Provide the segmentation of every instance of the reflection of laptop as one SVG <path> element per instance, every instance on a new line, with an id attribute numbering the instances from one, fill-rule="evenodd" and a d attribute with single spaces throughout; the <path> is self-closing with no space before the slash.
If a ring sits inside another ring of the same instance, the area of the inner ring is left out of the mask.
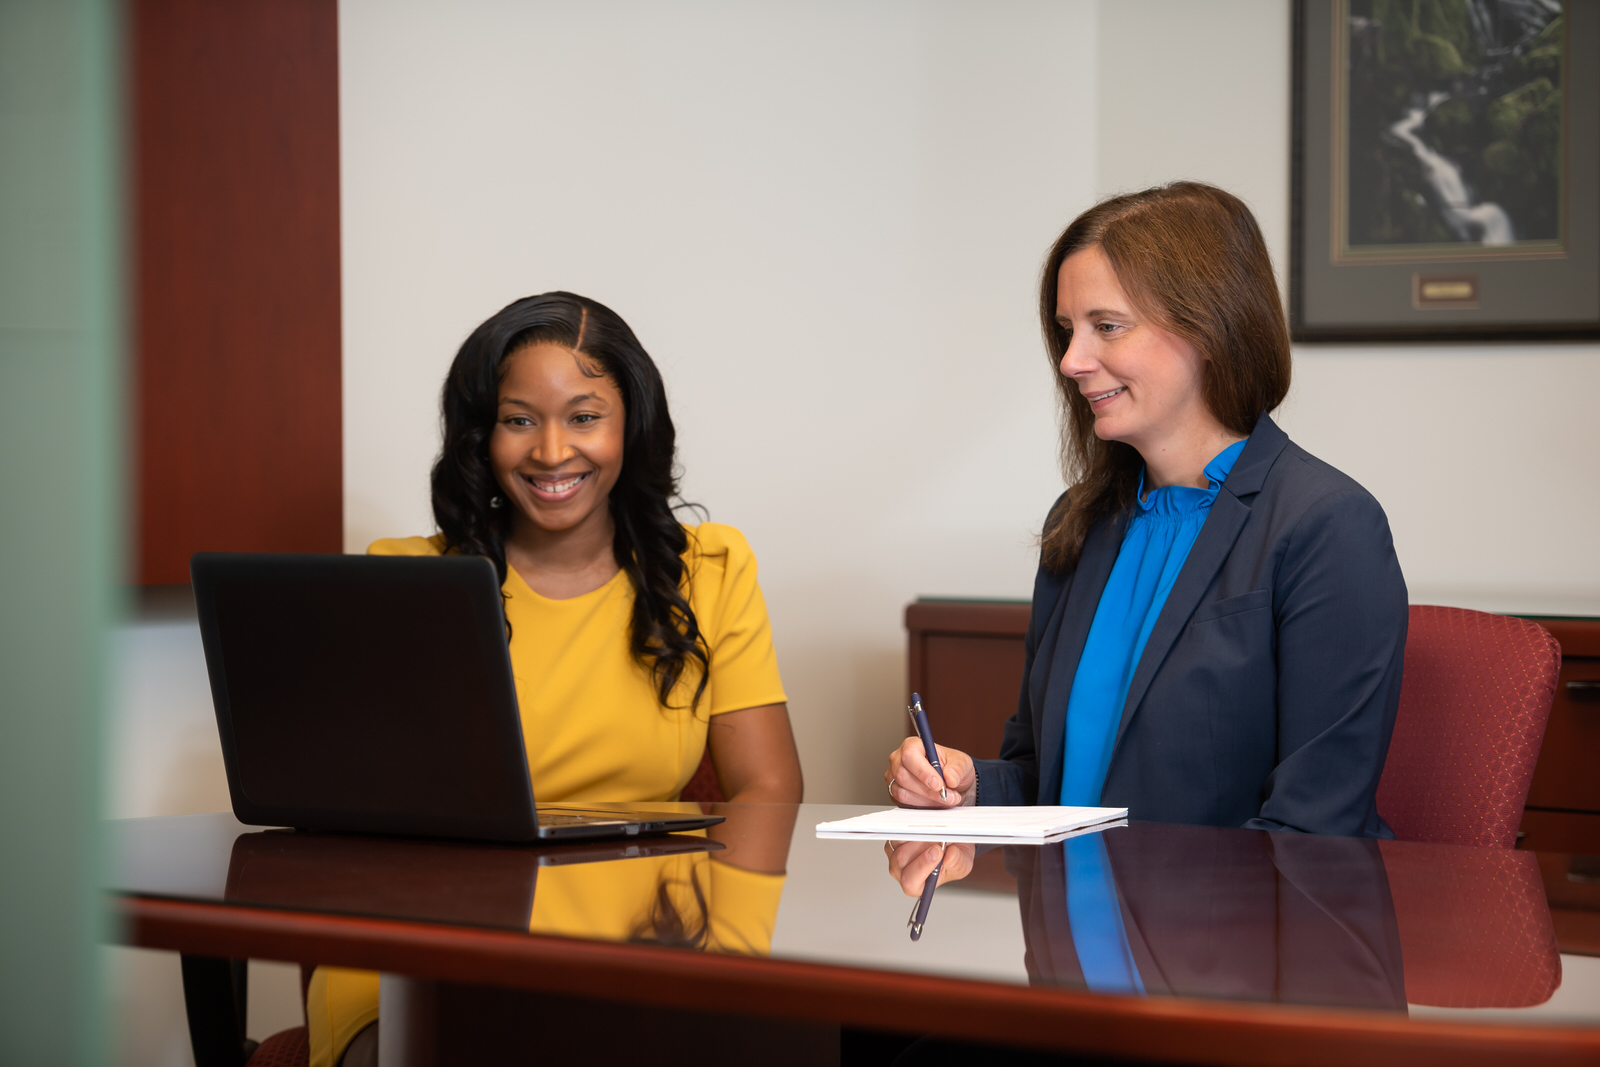
<path id="1" fill-rule="evenodd" d="M 501 845 L 271 830 L 239 834 L 233 842 L 224 899 L 262 907 L 327 912 L 527 931 L 539 868 L 721 851 L 721 843 L 702 837 L 676 835 L 547 845 Z"/>
<path id="2" fill-rule="evenodd" d="M 535 807 L 508 651 L 500 590 L 492 564 L 485 559 L 198 553 L 190 561 L 194 590 L 234 812 L 245 823 L 317 830 L 519 841 L 664 833 L 713 825 L 723 820 L 612 804 Z"/>

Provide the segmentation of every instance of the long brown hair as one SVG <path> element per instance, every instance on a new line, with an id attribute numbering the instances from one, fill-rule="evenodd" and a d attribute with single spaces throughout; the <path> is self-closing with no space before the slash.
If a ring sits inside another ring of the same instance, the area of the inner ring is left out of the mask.
<path id="1" fill-rule="evenodd" d="M 1226 429 L 1242 435 L 1250 434 L 1259 416 L 1279 406 L 1288 390 L 1291 376 L 1289 337 L 1270 260 L 1258 226 L 1248 207 L 1234 195 L 1204 183 L 1178 182 L 1104 200 L 1077 217 L 1054 243 L 1041 273 L 1039 314 L 1049 359 L 1058 369 L 1071 335 L 1056 320 L 1058 273 L 1065 259 L 1097 244 L 1108 258 L 1122 288 L 1137 309 L 1189 343 L 1206 358 L 1201 386 L 1207 407 Z M 1143 460 L 1133 446 L 1096 437 L 1092 409 L 1071 378 L 1055 376 L 1062 406 L 1062 463 L 1070 488 L 1048 518 L 1041 540 L 1043 562 L 1058 574 L 1075 566 L 1090 528 L 1102 517 L 1122 512 L 1133 504 Z"/>

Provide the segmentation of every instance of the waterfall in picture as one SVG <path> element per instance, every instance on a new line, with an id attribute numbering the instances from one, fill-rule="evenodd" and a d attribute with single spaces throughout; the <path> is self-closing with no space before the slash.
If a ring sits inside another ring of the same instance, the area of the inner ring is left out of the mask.
<path id="1" fill-rule="evenodd" d="M 1407 145 L 1422 165 L 1425 177 L 1440 198 L 1444 220 L 1461 240 L 1491 245 L 1509 245 L 1515 241 L 1510 217 L 1499 205 L 1491 202 L 1472 203 L 1459 166 L 1432 149 L 1417 136 L 1417 131 L 1436 107 L 1450 97 L 1448 93 L 1434 92 L 1428 95 L 1426 105 L 1409 107 L 1404 117 L 1389 128 L 1391 133 Z"/>

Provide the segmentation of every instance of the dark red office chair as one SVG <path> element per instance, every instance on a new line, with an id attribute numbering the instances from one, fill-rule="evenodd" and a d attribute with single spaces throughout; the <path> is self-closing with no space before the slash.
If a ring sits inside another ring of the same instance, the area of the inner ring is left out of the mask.
<path id="1" fill-rule="evenodd" d="M 275 1033 L 258 1044 L 246 1039 L 246 1006 L 248 999 L 248 965 L 246 960 L 182 955 L 181 960 L 182 981 L 194 1063 L 199 1067 L 305 1067 L 309 1061 L 308 1031 L 304 1025 Z M 312 967 L 301 966 L 301 1003 L 304 1004 Z"/>
<path id="2" fill-rule="evenodd" d="M 309 1035 L 307 1026 L 303 1025 L 277 1032 L 265 1038 L 249 1057 L 245 1067 L 309 1067 Z M 300 1002 L 303 1008 L 307 1001 L 314 965 L 300 964 Z"/>
<path id="3" fill-rule="evenodd" d="M 1377 809 L 1401 840 L 1513 848 L 1561 667 L 1559 645 L 1545 629 L 1527 620 L 1450 607 L 1411 606 L 1399 710 L 1390 748 L 1377 793 Z"/>
<path id="4" fill-rule="evenodd" d="M 246 1067 L 309 1067 L 309 1045 L 308 1032 L 305 1025 L 277 1032 L 265 1039 L 253 1052 L 247 1062 Z"/>
<path id="5" fill-rule="evenodd" d="M 708 747 L 696 771 L 680 794 L 680 800 L 705 803 L 721 803 L 725 798 L 718 783 Z"/>

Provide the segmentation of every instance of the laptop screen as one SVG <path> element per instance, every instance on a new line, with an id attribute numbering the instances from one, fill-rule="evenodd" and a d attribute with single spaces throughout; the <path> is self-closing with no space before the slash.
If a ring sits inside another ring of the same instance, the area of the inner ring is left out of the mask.
<path id="1" fill-rule="evenodd" d="M 493 565 L 479 559 L 205 554 L 194 559 L 196 595 L 235 802 L 279 824 L 420 834 L 455 834 L 486 820 L 532 819 L 531 792 Z"/>

